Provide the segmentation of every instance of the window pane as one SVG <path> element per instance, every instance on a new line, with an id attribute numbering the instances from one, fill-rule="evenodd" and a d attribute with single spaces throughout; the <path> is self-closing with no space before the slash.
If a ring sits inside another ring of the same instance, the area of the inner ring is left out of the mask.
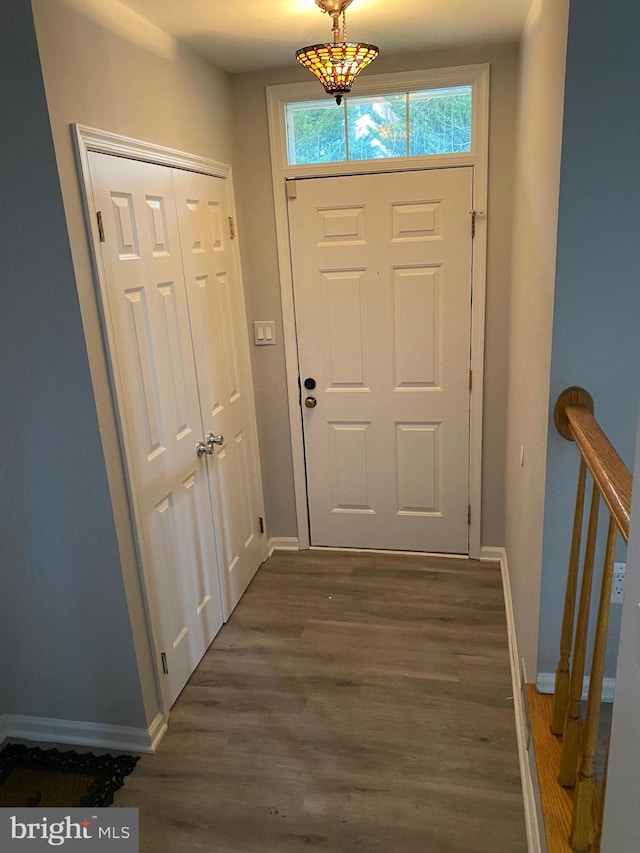
<path id="1" fill-rule="evenodd" d="M 471 150 L 471 117 L 472 95 L 470 86 L 409 94 L 410 155 L 426 155 L 467 152 Z"/>
<path id="2" fill-rule="evenodd" d="M 349 148 L 349 160 L 366 160 L 390 157 L 403 157 L 407 155 L 406 112 L 406 94 L 352 99 L 347 99 L 347 113 Z"/>
<path id="3" fill-rule="evenodd" d="M 346 157 L 345 124 L 344 107 L 338 107 L 333 99 L 329 102 L 315 102 L 288 104 L 286 108 L 288 155 L 290 164 L 299 164 L 322 163 L 344 161 Z"/>
<path id="4" fill-rule="evenodd" d="M 291 103 L 286 106 L 288 160 L 289 164 L 313 164 L 399 157 L 463 153 L 471 151 L 472 111 L 472 86 L 459 86 L 425 91 L 346 99 L 339 108 L 332 100 Z"/>

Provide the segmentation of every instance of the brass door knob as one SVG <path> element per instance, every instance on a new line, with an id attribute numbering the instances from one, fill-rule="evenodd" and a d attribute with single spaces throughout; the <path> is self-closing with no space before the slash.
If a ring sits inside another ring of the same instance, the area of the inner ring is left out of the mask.
<path id="1" fill-rule="evenodd" d="M 315 397 L 309 396 L 305 398 L 304 403 L 307 408 L 312 408 L 316 407 L 317 403 L 317 401 Z"/>

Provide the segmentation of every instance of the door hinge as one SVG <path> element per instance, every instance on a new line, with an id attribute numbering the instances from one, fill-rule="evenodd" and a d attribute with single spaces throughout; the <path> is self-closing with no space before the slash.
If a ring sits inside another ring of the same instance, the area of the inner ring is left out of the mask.
<path id="1" fill-rule="evenodd" d="M 475 236 L 476 230 L 476 220 L 477 216 L 486 216 L 486 211 L 480 211 L 473 209 L 469 211 L 471 218 L 471 234 L 472 240 Z"/>
<path id="2" fill-rule="evenodd" d="M 101 243 L 106 242 L 105 237 L 103 222 L 102 214 L 101 210 L 96 212 L 99 237 Z"/>
<path id="3" fill-rule="evenodd" d="M 473 377 L 472 369 L 470 369 L 469 372 L 469 390 L 471 393 L 472 389 L 472 385 Z"/>
<path id="4" fill-rule="evenodd" d="M 286 190 L 286 194 L 288 199 L 293 199 L 297 198 L 297 185 L 295 179 L 289 179 L 285 181 Z"/>
<path id="5" fill-rule="evenodd" d="M 468 524 L 470 527 L 471 523 L 471 506 L 469 503 L 468 508 Z"/>
<path id="6" fill-rule="evenodd" d="M 167 675 L 168 675 L 168 667 L 167 660 L 165 652 L 161 653 L 161 657 L 163 673 Z"/>
<path id="7" fill-rule="evenodd" d="M 259 530 L 260 534 L 264 534 L 264 521 L 263 517 L 259 517 L 258 522 L 259 520 Z"/>
<path id="8" fill-rule="evenodd" d="M 234 218 L 230 216 L 228 218 L 229 223 L 230 239 L 235 239 L 235 229 Z"/>

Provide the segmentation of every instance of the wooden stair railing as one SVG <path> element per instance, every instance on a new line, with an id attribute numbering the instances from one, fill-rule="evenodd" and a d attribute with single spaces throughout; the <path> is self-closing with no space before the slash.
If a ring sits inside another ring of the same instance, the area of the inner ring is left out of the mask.
<path id="1" fill-rule="evenodd" d="M 574 851 L 588 851 L 591 845 L 597 847 L 602 820 L 606 767 L 600 791 L 596 783 L 594 761 L 597 744 L 614 563 L 618 535 L 628 542 L 632 481 L 631 474 L 594 418 L 593 400 L 586 390 L 573 386 L 562 392 L 556 404 L 554 416 L 556 427 L 563 437 L 576 443 L 581 455 L 564 607 L 558 668 L 556 674 L 551 732 L 564 738 L 558 784 L 575 789 L 570 842 Z M 580 716 L 580 701 L 583 692 L 599 511 L 602 501 L 610 513 L 591 664 L 586 715 L 583 723 Z M 584 510 L 588 471 L 592 481 L 590 505 L 579 598 L 576 610 Z"/>

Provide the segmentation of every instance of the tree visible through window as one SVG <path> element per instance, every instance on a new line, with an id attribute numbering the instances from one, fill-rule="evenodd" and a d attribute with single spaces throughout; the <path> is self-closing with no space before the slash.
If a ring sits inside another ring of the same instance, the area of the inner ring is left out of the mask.
<path id="1" fill-rule="evenodd" d="M 407 157 L 407 132 L 406 95 L 394 96 L 351 99 L 346 100 L 349 153 L 349 160 L 364 160 L 388 157 Z"/>
<path id="2" fill-rule="evenodd" d="M 469 152 L 471 147 L 471 116 L 472 100 L 470 86 L 457 89 L 451 89 L 444 92 L 436 90 L 432 92 L 410 93 L 409 99 L 410 155 L 426 155 Z"/>
<path id="3" fill-rule="evenodd" d="M 358 98 L 347 98 L 339 108 L 333 103 L 309 102 L 288 104 L 286 109 L 289 164 L 308 164 L 470 152 L 471 148 L 472 106 L 472 86 L 462 87 Z"/>
<path id="4" fill-rule="evenodd" d="M 289 162 L 294 164 L 338 162 L 346 160 L 346 142 L 344 128 L 344 107 L 339 107 L 333 101 L 325 103 L 319 102 L 288 104 L 286 112 Z"/>

